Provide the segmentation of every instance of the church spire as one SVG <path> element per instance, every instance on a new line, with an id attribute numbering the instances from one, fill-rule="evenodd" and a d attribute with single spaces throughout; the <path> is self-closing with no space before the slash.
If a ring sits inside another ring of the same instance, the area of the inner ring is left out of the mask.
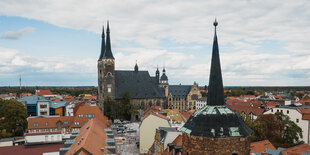
<path id="1" fill-rule="evenodd" d="M 136 59 L 136 63 L 134 68 L 135 72 L 138 72 L 138 68 L 137 61 Z"/>
<path id="2" fill-rule="evenodd" d="M 212 56 L 210 74 L 208 91 L 208 95 L 207 104 L 210 105 L 225 105 L 224 98 L 224 94 L 223 83 L 222 78 L 220 61 L 218 45 L 216 30 L 216 25 L 217 27 L 218 23 L 215 18 L 215 20 L 213 24 L 215 28 Z"/>
<path id="3" fill-rule="evenodd" d="M 109 20 L 107 23 L 107 36 L 106 43 L 106 47 L 104 55 L 105 60 L 106 59 L 114 59 L 111 48 L 110 33 L 109 24 Z"/>
<path id="4" fill-rule="evenodd" d="M 101 53 L 99 59 L 99 61 L 102 60 L 103 57 L 105 52 L 105 47 L 106 49 L 105 44 L 105 36 L 104 31 L 104 27 L 103 25 L 102 36 L 102 41 L 101 46 L 102 44 L 101 49 Z"/>

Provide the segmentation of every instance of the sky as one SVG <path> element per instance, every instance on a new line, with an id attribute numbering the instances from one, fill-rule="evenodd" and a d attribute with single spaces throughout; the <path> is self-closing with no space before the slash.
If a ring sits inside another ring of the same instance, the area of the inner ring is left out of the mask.
<path id="1" fill-rule="evenodd" d="M 153 0 L 127 0 L 122 2 L 113 0 L 20 0 L 0 0 L 0 86 L 19 86 L 19 77 L 22 76 L 22 86 L 97 86 L 97 63 L 100 53 L 102 26 L 109 20 L 110 24 L 112 48 L 116 63 L 116 70 L 133 70 L 136 60 L 140 70 L 148 70 L 151 76 L 154 76 L 157 65 L 161 72 L 164 65 L 170 84 L 192 84 L 196 82 L 200 85 L 208 85 L 214 29 L 213 22 L 216 17 L 218 22 L 217 31 L 224 86 L 310 86 L 310 3 L 306 0 L 271 0 L 267 1 L 255 0 L 167 0 L 163 1 Z"/>

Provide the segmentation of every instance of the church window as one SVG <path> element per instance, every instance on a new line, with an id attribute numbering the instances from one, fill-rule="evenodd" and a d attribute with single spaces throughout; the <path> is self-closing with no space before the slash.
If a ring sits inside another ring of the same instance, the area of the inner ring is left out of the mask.
<path id="1" fill-rule="evenodd" d="M 156 103 L 157 106 L 160 106 L 160 102 L 158 100 Z"/>
<path id="2" fill-rule="evenodd" d="M 112 74 L 109 72 L 107 75 L 107 82 L 108 84 L 112 84 Z"/>
<path id="3" fill-rule="evenodd" d="M 149 106 L 152 106 L 152 101 L 150 101 L 149 104 Z"/>

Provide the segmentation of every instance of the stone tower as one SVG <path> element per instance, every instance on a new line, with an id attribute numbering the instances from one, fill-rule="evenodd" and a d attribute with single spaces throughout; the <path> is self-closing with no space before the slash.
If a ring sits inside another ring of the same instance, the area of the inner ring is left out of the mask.
<path id="1" fill-rule="evenodd" d="M 163 73 L 161 77 L 160 78 L 160 87 L 166 88 L 165 89 L 165 95 L 167 98 L 169 90 L 168 86 L 169 88 L 168 80 L 168 76 L 167 78 L 165 67 L 163 69 Z M 159 76 L 159 71 L 158 74 Z M 156 74 L 157 76 L 157 73 Z"/>
<path id="2" fill-rule="evenodd" d="M 224 99 L 224 93 L 221 70 L 216 30 L 217 23 L 216 19 L 214 23 L 215 29 L 210 74 L 208 92 L 208 96 L 207 105 L 192 115 L 189 119 L 184 125 L 181 129 L 182 133 L 182 155 L 211 155 L 215 154 L 236 155 L 250 155 L 250 141 L 249 136 L 252 131 L 245 123 L 239 114 L 233 111 L 226 106 Z"/>
<path id="3" fill-rule="evenodd" d="M 109 21 L 107 24 L 107 37 L 105 41 L 105 35 L 103 29 L 102 36 L 102 40 L 101 53 L 98 62 L 98 105 L 102 111 L 103 109 L 103 103 L 105 98 L 109 97 L 112 99 L 116 98 L 115 97 L 115 61 L 112 53 L 111 46 L 110 36 Z"/>

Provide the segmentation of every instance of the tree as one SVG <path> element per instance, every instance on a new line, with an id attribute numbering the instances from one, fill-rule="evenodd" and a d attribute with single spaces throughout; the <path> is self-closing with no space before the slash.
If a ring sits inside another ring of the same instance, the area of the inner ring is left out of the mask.
<path id="1" fill-rule="evenodd" d="M 130 93 L 128 92 L 124 92 L 120 95 L 121 97 L 122 98 L 118 101 L 115 101 L 108 97 L 104 100 L 104 114 L 110 119 L 116 119 L 127 120 L 131 120 L 131 116 L 135 111 L 131 104 L 130 99 L 131 101 Z"/>
<path id="2" fill-rule="evenodd" d="M 300 144 L 305 143 L 298 138 L 302 138 L 302 129 L 292 121 L 290 120 L 288 116 L 281 113 L 277 113 L 275 114 L 270 114 L 260 115 L 255 121 L 251 121 L 248 117 L 243 117 L 245 118 L 245 122 L 253 131 L 251 135 L 251 141 L 259 141 L 267 139 L 273 144 L 277 147 L 291 147 Z"/>
<path id="3" fill-rule="evenodd" d="M 203 97 L 207 97 L 208 95 L 208 93 L 201 91 L 202 98 Z"/>
<path id="4" fill-rule="evenodd" d="M 122 109 L 121 114 L 123 119 L 127 120 L 131 120 L 131 114 L 134 112 L 130 102 L 131 96 L 130 98 L 130 93 L 128 92 L 124 92 L 121 94 L 121 98 L 120 103 L 121 104 L 120 108 Z"/>
<path id="5" fill-rule="evenodd" d="M 275 114 L 277 118 L 284 126 L 284 130 L 283 137 L 285 144 L 286 147 L 291 147 L 299 144 L 303 144 L 304 142 L 298 139 L 303 137 L 302 132 L 302 130 L 297 124 L 290 120 L 289 116 L 282 114 L 284 113 L 279 112 L 275 113 Z"/>
<path id="6" fill-rule="evenodd" d="M 4 100 L 0 99 L 0 132 L 1 130 L 0 138 L 2 138 L 14 136 L 22 136 L 24 132 L 24 131 L 27 127 L 27 115 L 25 106 L 21 103 L 15 100 Z"/>

